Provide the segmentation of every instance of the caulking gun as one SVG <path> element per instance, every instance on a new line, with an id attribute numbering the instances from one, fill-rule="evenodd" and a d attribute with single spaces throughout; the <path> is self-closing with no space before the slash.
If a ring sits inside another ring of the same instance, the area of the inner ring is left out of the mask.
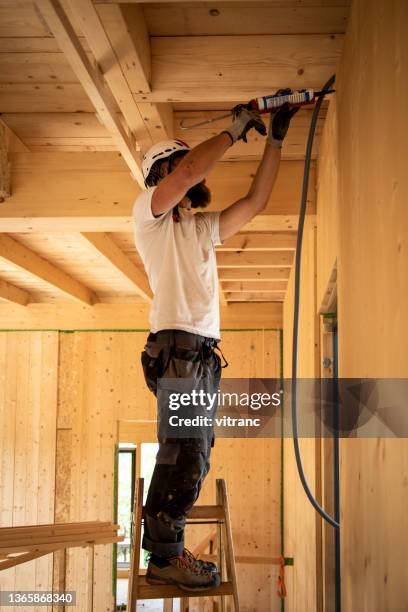
<path id="1" fill-rule="evenodd" d="M 290 106 L 300 106 L 314 104 L 316 98 L 322 95 L 322 91 L 315 91 L 312 89 L 305 89 L 297 91 L 293 91 L 289 88 L 272 95 L 255 98 L 251 100 L 246 104 L 240 104 L 233 109 L 228 113 L 191 125 L 186 125 L 184 119 L 180 124 L 180 129 L 185 130 L 194 129 L 236 114 L 239 109 L 244 108 L 257 111 L 262 114 L 275 111 L 284 104 L 288 102 Z M 333 93 L 336 90 L 330 90 L 323 93 Z"/>

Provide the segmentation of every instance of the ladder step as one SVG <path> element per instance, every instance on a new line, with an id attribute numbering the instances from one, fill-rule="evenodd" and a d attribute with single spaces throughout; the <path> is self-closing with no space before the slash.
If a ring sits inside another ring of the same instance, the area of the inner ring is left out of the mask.
<path id="1" fill-rule="evenodd" d="M 174 585 L 151 585 L 147 583 L 144 575 L 139 576 L 138 589 L 138 599 L 158 599 L 169 598 L 192 597 L 231 595 L 233 594 L 233 586 L 232 581 L 222 582 L 218 588 L 192 592 L 186 591 Z"/>
<path id="2" fill-rule="evenodd" d="M 224 509 L 222 505 L 199 505 L 193 507 L 190 511 L 187 516 L 188 519 L 225 519 L 225 514 Z M 143 507 L 143 515 L 144 517 L 145 507 Z"/>
<path id="3" fill-rule="evenodd" d="M 193 507 L 186 517 L 189 519 L 225 519 L 224 509 L 222 505 L 199 505 Z"/>

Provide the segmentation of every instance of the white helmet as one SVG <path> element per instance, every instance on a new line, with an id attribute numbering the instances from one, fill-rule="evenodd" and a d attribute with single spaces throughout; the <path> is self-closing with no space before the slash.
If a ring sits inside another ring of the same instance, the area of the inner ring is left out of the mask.
<path id="1" fill-rule="evenodd" d="M 158 160 L 166 158 L 176 151 L 188 151 L 192 149 L 184 142 L 180 140 L 171 139 L 169 140 L 162 141 L 153 145 L 142 158 L 142 171 L 144 179 L 146 180 L 154 163 Z"/>

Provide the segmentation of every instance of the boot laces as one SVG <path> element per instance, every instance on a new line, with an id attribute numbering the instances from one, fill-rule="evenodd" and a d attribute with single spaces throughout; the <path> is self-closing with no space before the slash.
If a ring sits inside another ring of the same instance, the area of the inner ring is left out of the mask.
<path id="1" fill-rule="evenodd" d="M 198 560 L 188 549 L 184 549 L 182 554 L 172 559 L 171 562 L 175 564 L 180 568 L 184 568 L 188 570 L 197 575 L 209 575 L 212 573 L 207 570 L 200 564 Z"/>

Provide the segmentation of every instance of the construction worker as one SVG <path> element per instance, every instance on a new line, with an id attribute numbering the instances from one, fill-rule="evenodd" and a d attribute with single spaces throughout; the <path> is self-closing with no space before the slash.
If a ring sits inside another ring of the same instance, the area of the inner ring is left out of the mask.
<path id="1" fill-rule="evenodd" d="M 151 331 L 142 355 L 142 364 L 147 385 L 153 393 L 158 394 L 158 379 L 190 379 L 194 387 L 217 393 L 221 375 L 221 360 L 215 349 L 220 338 L 218 284 L 215 247 L 241 230 L 253 217 L 262 212 L 267 204 L 278 174 L 282 143 L 296 109 L 285 104 L 272 116 L 261 162 L 247 194 L 221 212 L 191 212 L 195 209 L 205 209 L 210 203 L 210 191 L 205 183 L 206 177 L 228 149 L 253 129 L 266 136 L 266 128 L 258 112 L 238 109 L 229 128 L 191 149 L 181 140 L 164 141 L 152 146 L 143 159 L 142 169 L 147 189 L 137 198 L 134 208 L 134 232 L 136 246 L 144 265 L 154 296 L 150 314 Z M 215 565 L 195 558 L 184 546 L 184 530 L 187 514 L 197 500 L 203 480 L 208 472 L 213 435 L 212 427 L 195 428 L 194 435 L 169 436 L 165 426 L 169 419 L 169 407 L 158 400 L 158 427 L 159 449 L 146 503 L 142 548 L 150 552 L 147 581 L 152 584 L 175 584 L 188 591 L 208 589 L 219 585 L 220 577 Z"/>

